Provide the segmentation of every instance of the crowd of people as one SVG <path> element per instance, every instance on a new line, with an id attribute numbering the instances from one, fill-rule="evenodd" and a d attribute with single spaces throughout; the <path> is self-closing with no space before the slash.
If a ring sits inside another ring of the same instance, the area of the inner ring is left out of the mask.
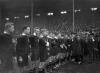
<path id="1" fill-rule="evenodd" d="M 3 32 L 0 36 L 0 66 L 2 70 L 7 69 L 7 67 L 12 65 L 13 68 L 12 59 L 16 60 L 17 63 L 19 67 L 24 67 L 30 65 L 29 60 L 37 66 L 33 66 L 35 67 L 42 68 L 40 67 L 50 68 L 54 68 L 59 65 L 63 64 L 69 61 L 70 62 L 80 64 L 87 63 L 91 63 L 96 61 L 100 61 L 100 36 L 95 34 L 96 35 L 89 33 L 81 34 L 83 33 L 77 34 L 78 33 L 66 34 L 62 35 L 62 33 L 55 34 L 51 32 L 50 33 L 47 29 L 43 29 L 35 28 L 32 33 L 31 30 L 32 29 L 28 26 L 26 26 L 23 28 L 23 32 L 19 35 L 17 36 L 13 34 L 14 30 L 14 23 L 10 22 L 9 22 L 5 24 L 5 28 L 4 33 Z M 5 60 L 6 59 L 8 60 Z"/>

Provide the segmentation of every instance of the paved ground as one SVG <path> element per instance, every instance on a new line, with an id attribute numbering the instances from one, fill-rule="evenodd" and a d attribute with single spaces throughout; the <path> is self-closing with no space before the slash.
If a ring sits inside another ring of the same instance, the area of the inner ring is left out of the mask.
<path id="1" fill-rule="evenodd" d="M 84 64 L 80 65 L 71 63 L 68 63 L 60 67 L 58 73 L 96 73 L 100 73 L 100 63 L 95 64 L 97 63 L 91 64 Z M 59 72 L 59 71 L 60 71 L 61 72 Z M 57 73 L 57 72 L 56 71 L 56 73 Z"/>
<path id="2" fill-rule="evenodd" d="M 100 63 L 86 64 L 79 64 L 81 65 L 77 64 L 68 62 L 69 63 L 67 63 L 64 65 L 63 65 L 60 67 L 54 72 L 52 73 L 100 73 Z M 24 70 L 20 68 L 19 68 L 15 62 L 14 69 L 14 70 L 7 72 L 9 71 L 0 72 L 1 73 L 30 73 L 27 71 L 21 72 Z M 10 66 L 9 65 L 9 67 L 10 67 Z"/>
<path id="3" fill-rule="evenodd" d="M 54 72 L 51 73 L 100 73 L 100 63 L 88 64 L 81 64 L 81 65 L 70 63 L 68 63 L 64 65 L 59 68 Z M 22 72 L 25 73 L 29 73 L 27 72 Z"/>

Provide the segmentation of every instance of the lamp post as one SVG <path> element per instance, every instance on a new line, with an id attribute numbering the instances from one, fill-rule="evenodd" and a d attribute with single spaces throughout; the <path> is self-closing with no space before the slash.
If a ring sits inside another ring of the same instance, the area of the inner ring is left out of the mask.
<path id="1" fill-rule="evenodd" d="M 34 5 L 33 0 L 31 0 L 31 22 L 30 26 L 31 30 L 31 35 L 33 31 L 33 13 Z"/>
<path id="2" fill-rule="evenodd" d="M 74 0 L 73 1 L 73 27 L 72 25 L 73 29 L 73 33 L 75 30 L 75 11 L 74 13 L 75 10 L 75 6 L 74 8 L 75 3 L 74 5 Z"/>
<path id="3" fill-rule="evenodd" d="M 92 12 L 92 16 L 93 26 L 95 27 L 96 26 L 95 21 L 95 16 L 94 18 L 95 15 L 94 14 L 95 10 L 96 12 L 98 8 L 90 8 Z"/>

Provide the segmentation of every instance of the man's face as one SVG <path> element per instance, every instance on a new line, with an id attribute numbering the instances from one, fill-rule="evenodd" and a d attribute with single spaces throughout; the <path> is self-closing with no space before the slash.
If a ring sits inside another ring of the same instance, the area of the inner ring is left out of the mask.
<path id="1" fill-rule="evenodd" d="M 71 36 L 72 40 L 75 36 L 73 33 Z"/>
<path id="2" fill-rule="evenodd" d="M 35 29 L 34 32 L 37 34 L 35 35 L 39 35 L 40 34 L 40 30 L 39 29 Z"/>
<path id="3" fill-rule="evenodd" d="M 25 30 L 26 35 L 27 34 L 30 34 L 30 27 L 27 27 Z"/>
<path id="4" fill-rule="evenodd" d="M 9 29 L 10 32 L 14 32 L 15 28 L 14 30 L 14 25 L 12 25 Z"/>

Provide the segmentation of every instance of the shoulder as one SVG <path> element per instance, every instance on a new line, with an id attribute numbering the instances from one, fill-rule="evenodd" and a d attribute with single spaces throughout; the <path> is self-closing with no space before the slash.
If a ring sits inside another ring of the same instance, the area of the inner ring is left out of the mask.
<path id="1" fill-rule="evenodd" d="M 9 39 L 7 38 L 11 39 L 13 37 L 11 35 L 7 34 L 2 34 L 1 33 L 0 38 L 2 38 Z"/>

